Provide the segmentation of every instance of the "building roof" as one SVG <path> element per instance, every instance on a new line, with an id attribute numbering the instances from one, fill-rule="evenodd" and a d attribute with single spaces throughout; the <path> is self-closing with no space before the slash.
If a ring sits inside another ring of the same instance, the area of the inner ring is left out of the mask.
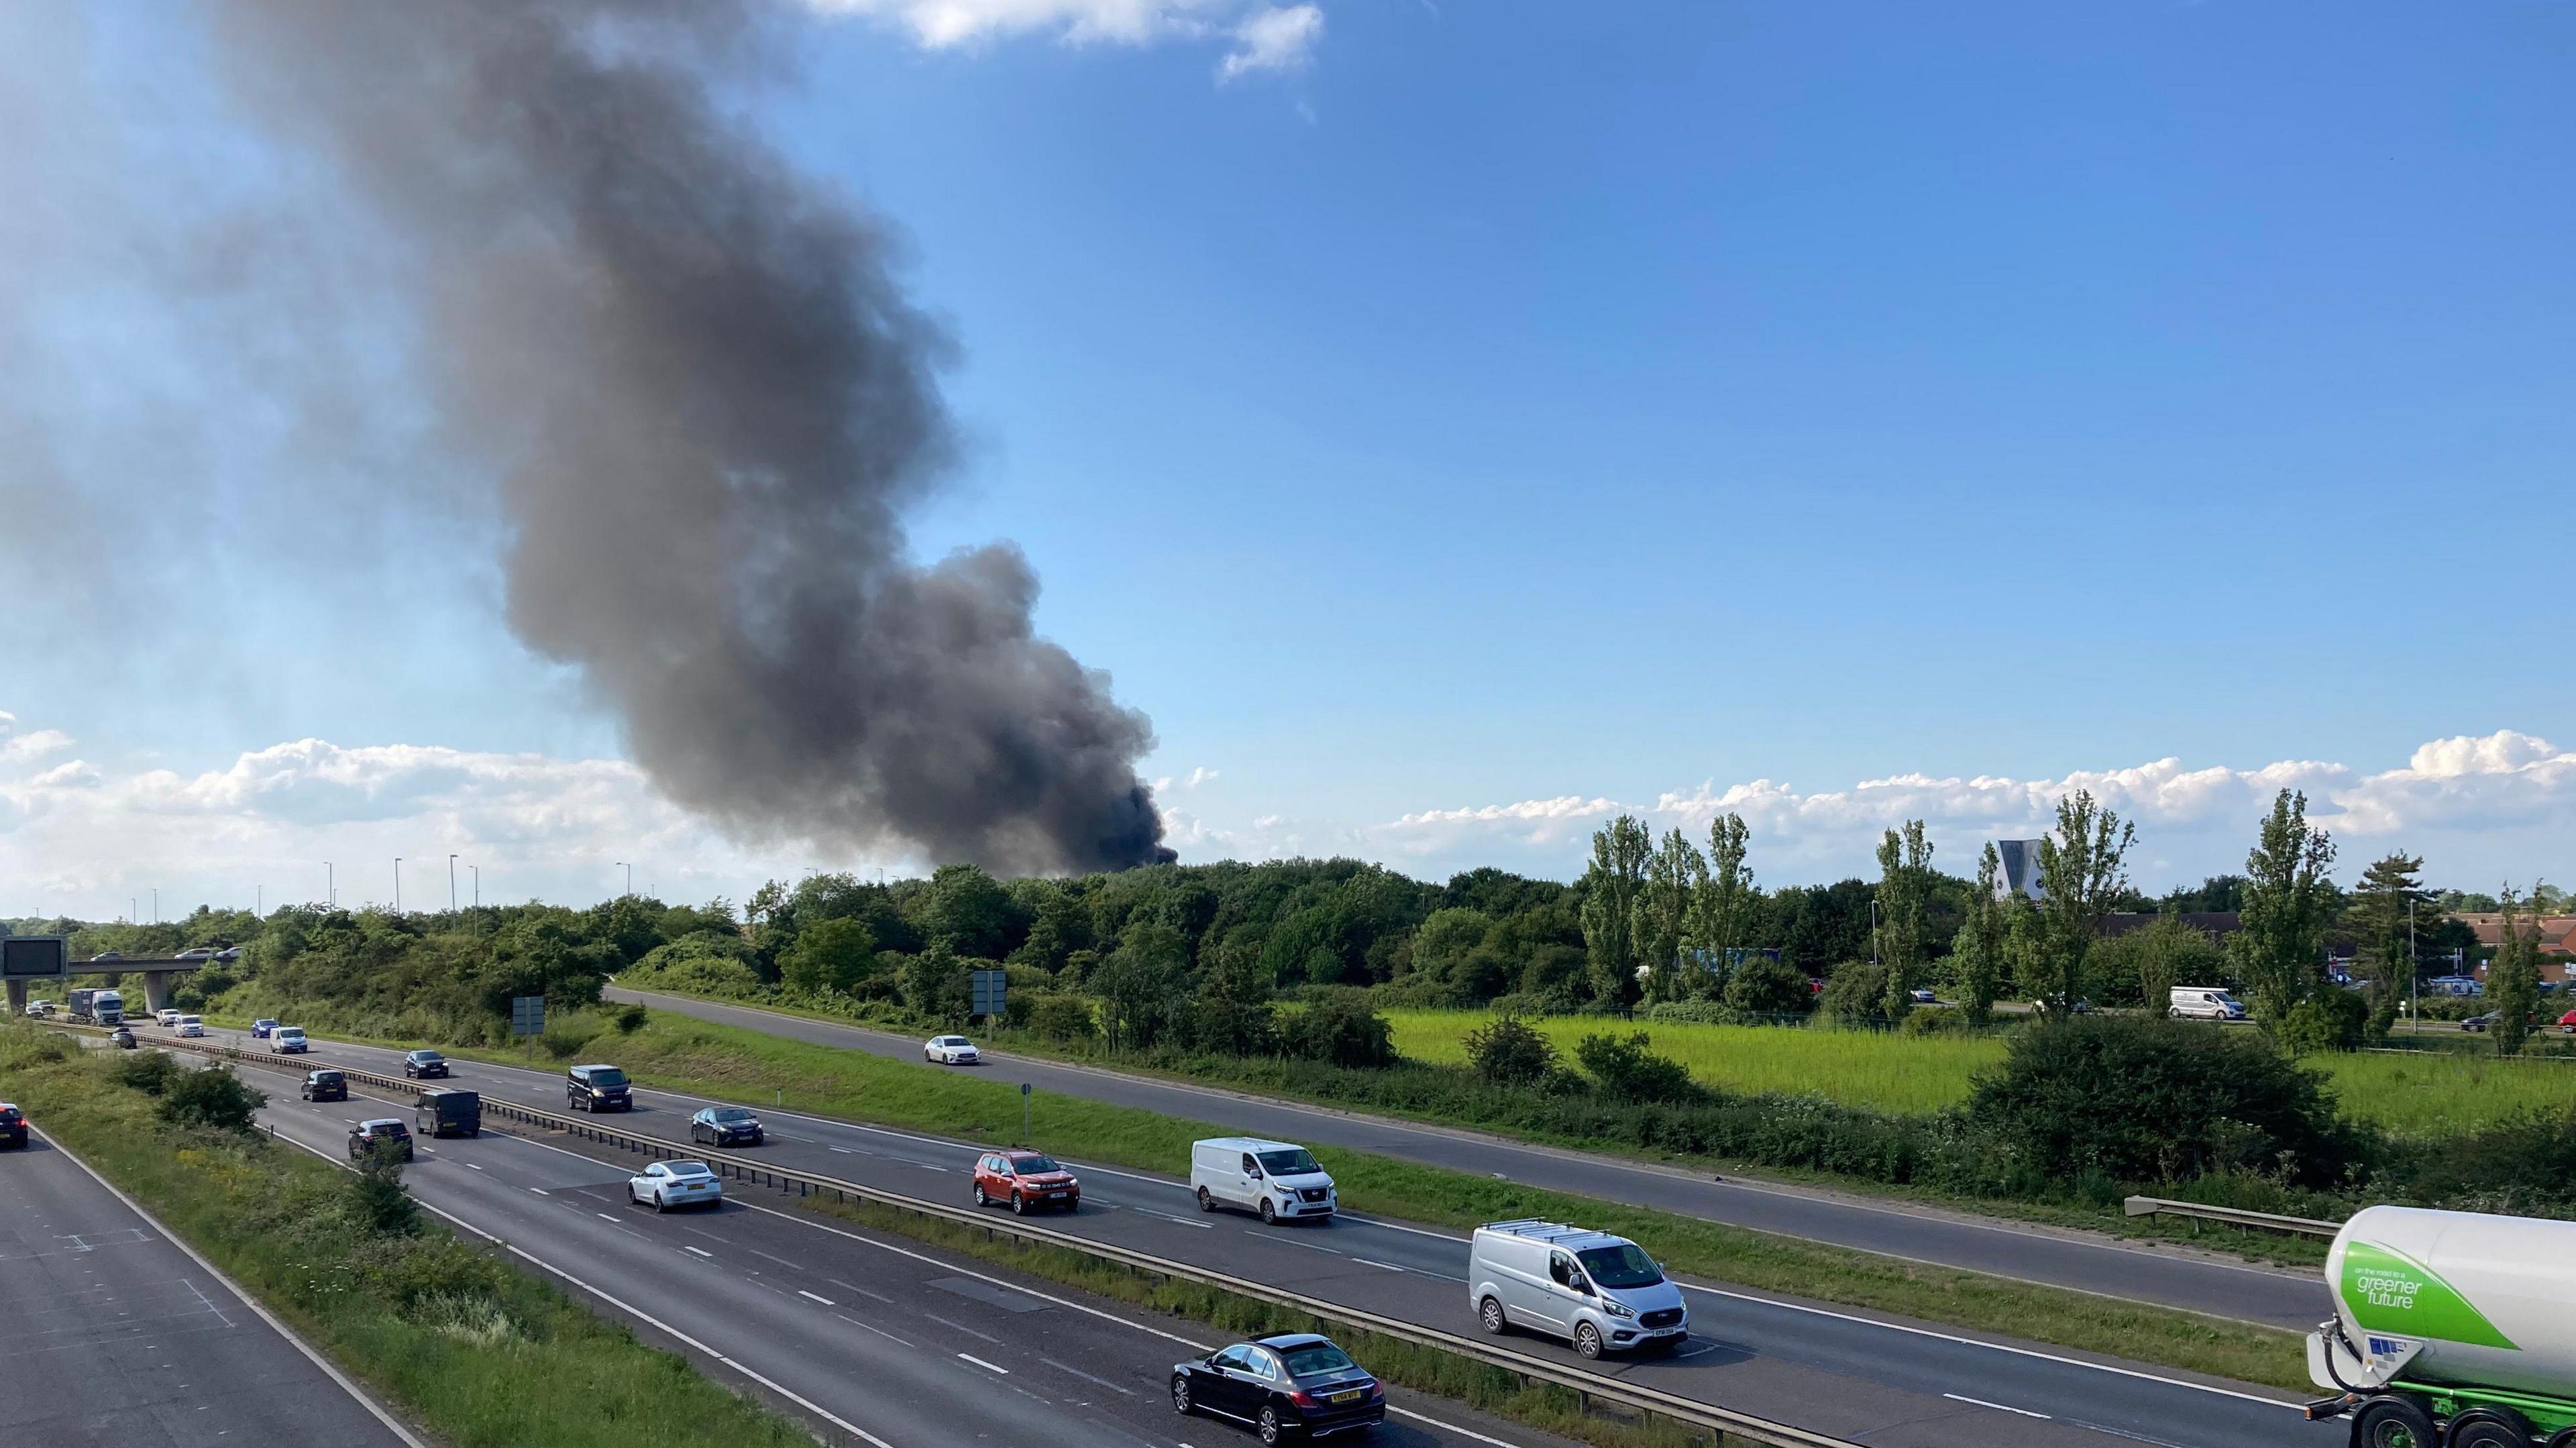
<path id="1" fill-rule="evenodd" d="M 2561 915 L 2523 916 L 2526 930 L 2536 918 L 2540 949 L 2576 952 L 2576 915 Z M 2468 925 L 2480 945 L 2495 946 L 2502 944 L 2502 912 L 2455 912 L 2455 917 Z"/>

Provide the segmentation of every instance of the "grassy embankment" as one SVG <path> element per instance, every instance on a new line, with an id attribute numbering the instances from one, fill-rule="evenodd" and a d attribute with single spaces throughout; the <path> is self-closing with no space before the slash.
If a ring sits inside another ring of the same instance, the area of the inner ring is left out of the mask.
<path id="1" fill-rule="evenodd" d="M 1693 1276 L 2269 1385 L 2302 1389 L 2306 1381 L 2297 1337 L 2282 1331 L 1889 1258 L 1618 1203 L 1552 1192 L 1366 1153 L 1323 1148 L 1317 1152 L 1341 1185 L 1344 1202 L 1355 1211 L 1463 1230 L 1480 1222 L 1523 1216 L 1570 1218 L 1642 1241 L 1673 1270 Z M 600 1037 L 585 1048 L 592 1055 L 617 1062 L 649 1087 L 756 1102 L 781 1098 L 795 1109 L 984 1142 L 1009 1143 L 1020 1137 L 1021 1099 L 1013 1082 L 655 1013 L 639 1031 Z M 1105 1165 L 1178 1173 L 1192 1139 L 1223 1132 L 1216 1125 L 1096 1102 L 1042 1094 L 1033 1102 L 1033 1145 Z M 454 1054 L 524 1065 L 518 1054 L 458 1049 Z"/>
<path id="2" fill-rule="evenodd" d="M 1736 1092 L 1817 1092 L 1839 1103 L 1896 1112 L 1935 1111 L 1965 1101 L 1975 1072 L 2002 1062 L 2006 1043 L 1995 1036 L 1910 1036 L 1873 1032 L 1678 1023 L 1642 1023 L 1658 1052 L 1680 1060 L 1705 1084 Z M 2563 1110 L 2576 1105 L 2576 1063 L 2552 1058 L 2520 1060 L 2462 1051 L 2422 1051 L 2402 1055 L 2370 1053 L 2323 1055 L 2308 1060 L 2331 1081 L 2344 1111 L 2355 1119 L 2407 1135 L 2484 1127 L 2529 1107 Z M 1435 1064 L 1464 1064 L 1466 1035 L 1493 1019 L 1485 1012 L 1389 1010 L 1395 1046 L 1406 1057 Z M 1578 1016 L 1533 1020 L 1569 1060 L 1580 1037 L 1625 1025 Z"/>
<path id="3" fill-rule="evenodd" d="M 78 1051 L 63 1037 L 14 1023 L 0 1029 L 0 1080 L 40 1127 L 144 1205 L 409 1420 L 461 1448 L 781 1448 L 813 1442 L 799 1426 L 701 1376 L 681 1357 L 645 1346 L 628 1331 L 441 1230 L 387 1235 L 362 1218 L 349 1173 L 292 1146 L 221 1130 L 171 1127 L 157 1119 L 151 1097 L 116 1080 L 121 1056 Z"/>

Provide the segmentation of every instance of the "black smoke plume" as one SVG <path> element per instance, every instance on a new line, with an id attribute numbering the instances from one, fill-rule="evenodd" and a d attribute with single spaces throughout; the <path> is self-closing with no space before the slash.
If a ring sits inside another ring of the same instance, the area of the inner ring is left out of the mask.
<path id="1" fill-rule="evenodd" d="M 1017 871 L 1089 870 L 1167 859 L 1160 819 L 1133 763 L 1153 743 L 1146 719 L 1112 701 L 1107 680 L 1031 630 L 1037 582 L 1023 554 L 996 544 L 923 568 L 905 560 L 903 514 L 954 465 L 954 429 L 933 377 L 951 345 L 892 280 L 887 233 L 858 207 L 801 176 L 719 102 L 767 79 L 776 57 L 768 16 L 727 0 L 616 4 L 580 0 L 221 0 L 217 46 L 236 89 L 275 133 L 324 160 L 390 236 L 417 307 L 417 373 L 443 445 L 494 475 L 510 533 L 505 570 L 510 625 L 533 649 L 574 666 L 622 719 L 633 755 L 670 797 L 744 837 L 900 848 Z"/>

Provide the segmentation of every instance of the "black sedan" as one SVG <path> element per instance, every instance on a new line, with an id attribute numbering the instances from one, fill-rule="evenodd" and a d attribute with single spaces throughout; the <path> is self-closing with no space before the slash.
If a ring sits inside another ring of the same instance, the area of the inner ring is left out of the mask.
<path id="1" fill-rule="evenodd" d="M 690 1120 L 690 1135 L 693 1143 L 702 1142 L 719 1147 L 738 1145 L 757 1146 L 764 1141 L 764 1128 L 759 1118 L 748 1109 L 734 1106 L 718 1106 L 701 1109 Z"/>
<path id="2" fill-rule="evenodd" d="M 1170 1385 L 1174 1410 L 1185 1415 L 1198 1411 L 1231 1419 L 1253 1428 L 1267 1446 L 1297 1435 L 1316 1437 L 1348 1431 L 1363 1432 L 1383 1421 L 1387 1404 L 1382 1386 L 1329 1339 L 1313 1334 L 1280 1334 L 1230 1346 L 1206 1358 L 1175 1364 Z"/>
<path id="3" fill-rule="evenodd" d="M 315 1102 L 345 1101 L 349 1099 L 346 1077 L 342 1071 L 335 1069 L 321 1069 L 308 1072 L 301 1087 L 302 1099 Z"/>
<path id="4" fill-rule="evenodd" d="M 427 1079 L 449 1077 L 451 1073 L 446 1058 L 440 1053 L 433 1050 L 415 1050 L 407 1053 L 404 1059 L 403 1073 L 406 1078 Z"/>
<path id="5" fill-rule="evenodd" d="M 24 1148 L 28 1143 L 28 1125 L 27 1120 L 20 1108 L 12 1103 L 0 1101 L 0 1148 Z"/>

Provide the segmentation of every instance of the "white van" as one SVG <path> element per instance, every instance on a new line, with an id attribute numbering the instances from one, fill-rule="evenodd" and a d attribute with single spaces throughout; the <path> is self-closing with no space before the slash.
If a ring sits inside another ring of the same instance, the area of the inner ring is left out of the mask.
<path id="1" fill-rule="evenodd" d="M 177 1016 L 173 1024 L 177 1037 L 204 1037 L 206 1033 L 200 1016 L 189 1014 L 182 1014 Z"/>
<path id="2" fill-rule="evenodd" d="M 2244 1006 L 2222 987 L 2176 986 L 2170 989 L 2168 1015 L 2173 1018 L 2198 1018 L 2228 1021 L 2245 1019 L 2247 1014 Z"/>
<path id="3" fill-rule="evenodd" d="M 1244 1137 L 1207 1139 L 1193 1142 L 1190 1179 L 1201 1210 L 1213 1212 L 1223 1205 L 1256 1212 L 1266 1224 L 1281 1219 L 1326 1218 L 1338 1208 L 1334 1184 L 1306 1148 L 1294 1144 Z"/>
<path id="4" fill-rule="evenodd" d="M 1516 1326 L 1570 1340 L 1580 1355 L 1591 1360 L 1610 1350 L 1676 1350 L 1688 1336 L 1688 1314 L 1683 1295 L 1646 1253 L 1624 1238 L 1541 1220 L 1518 1220 L 1479 1226 L 1471 1242 L 1469 1301 L 1485 1332 L 1498 1335 Z"/>

